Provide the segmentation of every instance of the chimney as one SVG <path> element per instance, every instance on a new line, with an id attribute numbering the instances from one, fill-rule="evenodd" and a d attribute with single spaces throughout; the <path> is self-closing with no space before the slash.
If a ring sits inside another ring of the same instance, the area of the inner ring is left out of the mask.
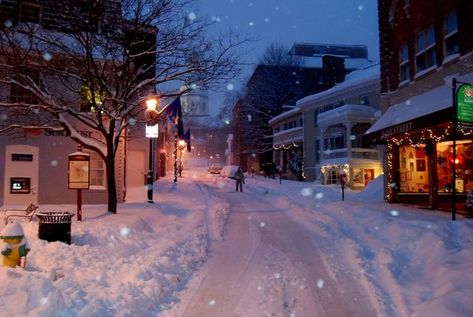
<path id="1" fill-rule="evenodd" d="M 345 58 L 343 57 L 332 55 L 324 55 L 322 57 L 323 71 L 324 85 L 326 85 L 326 89 L 333 87 L 337 83 L 343 82 L 346 74 L 345 65 Z"/>

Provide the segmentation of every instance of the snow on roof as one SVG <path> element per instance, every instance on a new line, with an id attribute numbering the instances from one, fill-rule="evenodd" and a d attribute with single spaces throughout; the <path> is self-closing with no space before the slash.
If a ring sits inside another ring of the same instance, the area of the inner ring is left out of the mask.
<path id="1" fill-rule="evenodd" d="M 360 69 L 369 65 L 373 63 L 373 62 L 367 59 L 363 58 L 349 58 L 347 57 L 344 59 L 345 63 L 345 68 L 348 69 Z M 301 66 L 309 68 L 322 68 L 323 66 L 322 57 L 318 56 L 299 56 L 297 57 L 301 59 Z"/>
<path id="2" fill-rule="evenodd" d="M 439 111 L 447 108 L 452 107 L 452 88 L 447 86 L 448 85 L 444 84 L 419 95 L 414 96 L 403 102 L 394 105 L 388 108 L 386 112 L 367 130 L 365 134 L 371 133 L 392 126 Z M 473 82 L 473 72 L 463 75 L 460 81 Z"/>
<path id="3" fill-rule="evenodd" d="M 268 122 L 270 125 L 282 119 L 290 117 L 292 115 L 296 114 L 301 113 L 302 110 L 298 107 L 295 107 L 278 115 L 270 119 Z"/>
<path id="4" fill-rule="evenodd" d="M 380 72 L 379 63 L 375 63 L 368 66 L 364 68 L 350 73 L 346 76 L 344 81 L 327 90 L 305 97 L 297 101 L 296 105 L 302 108 L 309 103 L 313 102 L 320 99 L 337 93 L 348 88 L 360 85 L 368 82 L 374 80 L 379 80 Z"/>

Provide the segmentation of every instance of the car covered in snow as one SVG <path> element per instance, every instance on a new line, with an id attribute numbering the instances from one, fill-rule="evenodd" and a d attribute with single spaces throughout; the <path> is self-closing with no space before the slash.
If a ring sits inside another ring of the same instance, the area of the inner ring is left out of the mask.
<path id="1" fill-rule="evenodd" d="M 220 174 L 222 177 L 226 177 L 234 179 L 234 176 L 239 167 L 240 166 L 234 165 L 225 165 L 222 169 L 220 173 Z"/>
<path id="2" fill-rule="evenodd" d="M 209 166 L 208 171 L 209 173 L 214 174 L 220 174 L 221 170 L 222 170 L 223 166 L 219 164 L 213 164 Z"/>

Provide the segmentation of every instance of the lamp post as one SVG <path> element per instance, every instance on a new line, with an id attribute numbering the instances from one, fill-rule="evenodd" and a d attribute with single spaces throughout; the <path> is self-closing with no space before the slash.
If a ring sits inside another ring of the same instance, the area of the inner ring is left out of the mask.
<path id="1" fill-rule="evenodd" d="M 157 110 L 158 100 L 154 98 L 146 99 L 146 122 L 146 135 L 149 139 L 149 167 L 147 177 L 147 203 L 154 203 L 153 198 L 153 191 L 154 169 L 154 144 L 153 140 L 158 137 L 158 126 L 157 122 L 158 118 L 158 114 Z"/>

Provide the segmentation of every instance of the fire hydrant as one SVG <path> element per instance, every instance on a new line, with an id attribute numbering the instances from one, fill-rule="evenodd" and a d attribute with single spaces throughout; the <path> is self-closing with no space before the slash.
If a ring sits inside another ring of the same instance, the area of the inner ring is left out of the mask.
<path id="1" fill-rule="evenodd" d="M 15 222 L 7 224 L 0 233 L 0 238 L 4 241 L 5 245 L 3 250 L 0 252 L 3 256 L 3 265 L 6 266 L 13 267 L 20 266 L 25 267 L 26 261 L 26 256 L 30 249 L 22 228 L 21 225 Z M 22 258 L 24 258 L 23 265 L 22 264 Z"/>

